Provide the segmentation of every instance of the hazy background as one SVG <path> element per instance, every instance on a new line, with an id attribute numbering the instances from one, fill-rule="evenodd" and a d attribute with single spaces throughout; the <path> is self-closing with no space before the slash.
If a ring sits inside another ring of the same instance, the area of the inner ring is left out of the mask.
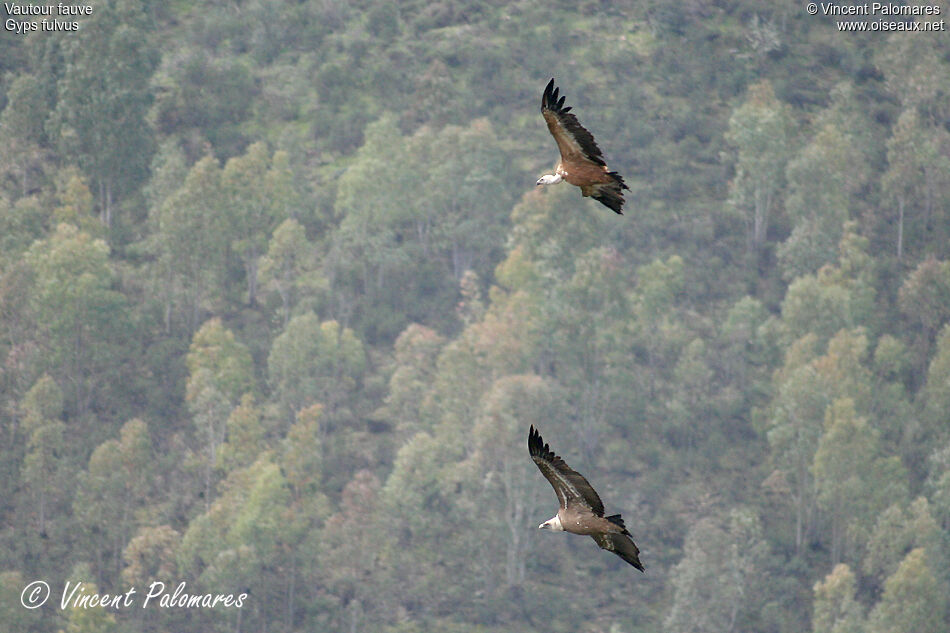
<path id="1" fill-rule="evenodd" d="M 950 91 L 950 40 L 945 33 L 839 33 L 832 18 L 808 15 L 800 2 L 682 0 L 462 2 L 91 0 L 77 31 L 0 34 L 0 631 L 154 633 L 221 631 L 438 633 L 942 633 L 950 628 Z M 529 424 L 597 487 L 611 512 L 621 512 L 642 551 L 644 575 L 582 538 L 536 530 L 556 509 L 555 495 L 527 456 Z M 622 218 L 568 186 L 535 188 L 558 155 L 537 108 L 551 76 L 631 189 Z M 144 592 L 155 579 L 195 594 L 250 593 L 242 609 L 60 609 L 64 582 L 84 581 L 87 592 Z M 22 608 L 19 593 L 34 579 L 50 582 L 54 595 L 41 610 Z"/>

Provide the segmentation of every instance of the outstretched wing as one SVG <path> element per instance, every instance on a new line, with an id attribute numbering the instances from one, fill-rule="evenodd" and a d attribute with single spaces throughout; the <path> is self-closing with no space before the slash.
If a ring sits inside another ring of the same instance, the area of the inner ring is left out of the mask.
<path id="1" fill-rule="evenodd" d="M 625 201 L 623 191 L 625 189 L 629 189 L 626 185 L 622 177 L 616 172 L 607 172 L 607 176 L 611 179 L 609 182 L 581 186 L 582 194 L 593 198 L 614 211 L 616 213 L 622 215 L 622 208 Z"/>
<path id="2" fill-rule="evenodd" d="M 591 133 L 580 124 L 574 114 L 570 113 L 571 107 L 563 107 L 565 97 L 559 97 L 559 89 L 555 87 L 553 77 L 545 88 L 542 98 L 541 111 L 549 130 L 557 143 L 563 162 L 585 160 L 600 166 L 606 165 L 602 154 Z"/>
<path id="3" fill-rule="evenodd" d="M 589 508 L 597 516 L 603 516 L 604 508 L 602 501 L 586 479 L 567 465 L 563 459 L 553 453 L 548 445 L 544 443 L 539 433 L 532 425 L 529 430 L 528 443 L 529 452 L 532 459 L 555 490 L 562 509 L 580 503 Z"/>
<path id="4" fill-rule="evenodd" d="M 612 552 L 642 572 L 644 568 L 639 559 L 639 550 L 629 534 L 625 529 L 623 533 L 604 533 L 591 536 L 602 549 Z"/>

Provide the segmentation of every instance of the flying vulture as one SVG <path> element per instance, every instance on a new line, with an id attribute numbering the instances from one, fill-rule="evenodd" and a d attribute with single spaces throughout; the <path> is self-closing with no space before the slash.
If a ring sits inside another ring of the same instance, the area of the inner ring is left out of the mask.
<path id="1" fill-rule="evenodd" d="M 575 534 L 591 536 L 601 548 L 612 552 L 642 572 L 644 568 L 639 559 L 639 551 L 619 514 L 605 517 L 603 504 L 597 493 L 584 477 L 569 467 L 562 458 L 554 454 L 542 439 L 539 432 L 532 425 L 529 431 L 528 448 L 532 459 L 555 490 L 560 506 L 556 516 L 539 525 L 539 529 L 548 529 L 554 531 L 565 531 Z"/>
<path id="2" fill-rule="evenodd" d="M 560 160 L 555 168 L 555 174 L 545 174 L 537 181 L 537 185 L 557 184 L 563 180 L 580 188 L 583 196 L 592 197 L 622 216 L 622 207 L 624 203 L 623 190 L 628 189 L 620 173 L 608 170 L 602 154 L 591 133 L 580 124 L 574 114 L 570 113 L 571 107 L 563 107 L 565 97 L 559 97 L 559 91 L 552 78 L 545 88 L 542 98 L 541 111 L 550 132 L 556 141 L 560 154 Z"/>

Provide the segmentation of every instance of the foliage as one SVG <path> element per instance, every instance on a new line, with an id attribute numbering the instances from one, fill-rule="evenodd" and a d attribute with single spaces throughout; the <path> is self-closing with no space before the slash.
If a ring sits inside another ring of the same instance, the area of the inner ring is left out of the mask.
<path id="1" fill-rule="evenodd" d="M 459 631 L 840 633 L 949 630 L 950 492 L 950 126 L 950 43 L 934 33 L 845 38 L 825 16 L 808 16 L 800 7 L 670 0 L 554 3 L 441 0 L 171 2 L 103 0 L 75 33 L 0 34 L 0 473 L 0 629 L 53 631 Z M 555 497 L 524 451 L 529 423 L 600 491 L 610 513 L 622 512 L 648 570 L 642 577 L 583 537 L 537 534 L 534 526 L 555 512 Z M 539 189 L 533 183 L 558 155 L 537 109 L 540 89 L 551 75 L 630 188 L 625 216 L 616 216 L 569 185 Z M 41 578 L 60 588 L 66 580 L 114 594 L 158 580 L 200 592 L 250 592 L 243 610 L 23 610 L 17 598 L 25 583 Z"/>

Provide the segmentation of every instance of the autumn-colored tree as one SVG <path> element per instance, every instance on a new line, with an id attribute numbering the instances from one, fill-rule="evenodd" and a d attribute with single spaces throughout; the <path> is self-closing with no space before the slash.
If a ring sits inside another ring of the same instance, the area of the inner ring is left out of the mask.
<path id="1" fill-rule="evenodd" d="M 384 534 L 378 525 L 377 511 L 380 482 L 372 473 L 364 470 L 357 473 L 343 489 L 339 511 L 328 518 L 324 529 L 319 562 L 322 569 L 322 584 L 334 599 L 335 613 L 329 630 L 342 631 L 364 628 L 379 628 L 382 617 L 387 619 L 393 616 L 376 608 L 380 595 L 372 578 L 380 567 Z"/>

